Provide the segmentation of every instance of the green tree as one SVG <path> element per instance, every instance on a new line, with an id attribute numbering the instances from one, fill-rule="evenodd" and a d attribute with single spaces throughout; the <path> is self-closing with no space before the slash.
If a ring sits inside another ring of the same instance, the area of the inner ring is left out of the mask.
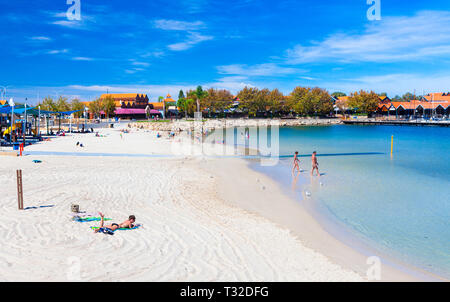
<path id="1" fill-rule="evenodd" d="M 245 87 L 237 94 L 237 98 L 238 97 L 240 102 L 239 107 L 242 111 L 250 115 L 251 116 L 256 116 L 256 115 L 258 111 L 258 101 L 261 96 L 259 89 L 254 87 Z"/>
<path id="2" fill-rule="evenodd" d="M 113 116 L 116 107 L 114 98 L 110 95 L 107 95 L 102 101 L 102 106 L 103 110 L 107 116 L 108 119 L 112 114 Z"/>
<path id="3" fill-rule="evenodd" d="M 336 98 L 341 97 L 347 96 L 345 93 L 341 92 L 334 92 L 330 95 Z"/>
<path id="4" fill-rule="evenodd" d="M 333 108 L 333 103 L 331 97 L 328 92 L 324 89 L 316 87 L 314 88 L 296 87 L 291 94 L 290 103 L 294 111 L 301 115 L 308 116 L 315 115 L 324 116 L 332 112 Z"/>
<path id="5" fill-rule="evenodd" d="M 331 97 L 329 93 L 324 89 L 317 87 L 316 87 L 311 90 L 312 98 L 314 113 L 321 116 L 325 116 L 329 114 L 333 111 L 333 102 Z"/>
<path id="6" fill-rule="evenodd" d="M 276 113 L 281 112 L 286 110 L 285 105 L 285 98 L 282 92 L 281 92 L 277 89 L 273 89 L 268 96 L 267 105 L 272 113 Z"/>
<path id="7" fill-rule="evenodd" d="M 57 111 L 62 112 L 70 111 L 71 107 L 69 103 L 67 98 L 62 96 L 61 95 L 56 103 L 56 105 Z"/>
<path id="8" fill-rule="evenodd" d="M 351 108 L 357 112 L 362 113 L 371 113 L 377 110 L 380 100 L 378 94 L 372 91 L 368 92 L 361 90 L 362 91 L 352 93 L 349 98 L 348 103 L 349 108 Z"/>
<path id="9" fill-rule="evenodd" d="M 49 96 L 43 99 L 45 100 L 41 101 L 43 102 L 37 105 L 40 106 L 42 110 L 51 111 L 58 111 L 57 105 L 53 99 L 53 98 Z"/>
<path id="10" fill-rule="evenodd" d="M 307 98 L 310 90 L 310 88 L 302 87 L 298 86 L 296 87 L 295 87 L 293 91 L 292 91 L 288 100 L 288 107 L 292 111 L 296 112 L 298 114 L 302 115 L 306 115 L 310 112 L 312 111 L 312 106 L 310 106 L 311 104 L 307 102 Z"/>
<path id="11" fill-rule="evenodd" d="M 202 106 L 210 110 L 209 111 L 210 115 L 214 113 L 223 113 L 225 109 L 229 108 L 232 104 L 233 100 L 233 95 L 227 90 L 222 90 L 211 88 L 207 90 L 207 95 L 203 98 L 202 102 Z"/>
<path id="12" fill-rule="evenodd" d="M 178 97 L 178 99 L 184 99 L 185 97 L 183 90 L 180 90 Z"/>
<path id="13" fill-rule="evenodd" d="M 77 118 L 81 118 L 83 114 L 84 106 L 85 105 L 81 103 L 79 99 L 76 98 L 72 100 L 70 104 L 70 110 L 74 111 L 79 110 L 79 111 L 74 113 L 74 117 Z"/>
<path id="14" fill-rule="evenodd" d="M 402 101 L 407 102 L 408 102 L 415 99 L 415 95 L 409 92 L 405 93 L 402 97 Z"/>
<path id="15" fill-rule="evenodd" d="M 105 109 L 104 108 L 103 104 L 102 99 L 99 98 L 94 101 L 93 100 L 90 104 L 89 102 L 89 110 L 94 116 L 95 117 L 99 117 L 101 111 Z"/>
<path id="16" fill-rule="evenodd" d="M 401 102 L 402 101 L 402 97 L 401 97 L 398 95 L 396 95 L 393 99 L 392 97 L 392 101 L 395 102 Z"/>
<path id="17" fill-rule="evenodd" d="M 188 115 L 193 115 L 193 114 L 195 110 L 195 103 L 193 99 L 187 98 L 181 98 L 183 99 L 178 99 L 177 103 L 177 107 L 179 108 L 181 113 L 185 113 L 184 114 L 186 118 Z"/>
<path id="18" fill-rule="evenodd" d="M 257 114 L 258 113 L 265 113 L 270 110 L 270 104 L 271 106 L 270 97 L 271 92 L 268 88 L 264 88 L 259 91 L 256 99 L 256 103 L 255 105 Z"/>
<path id="19" fill-rule="evenodd" d="M 203 90 L 202 86 L 197 86 L 196 90 L 191 90 L 187 92 L 187 97 L 192 99 L 195 100 L 196 105 L 197 107 L 197 111 L 201 111 L 205 104 L 202 104 L 202 101 L 207 97 L 208 93 L 207 91 Z"/>

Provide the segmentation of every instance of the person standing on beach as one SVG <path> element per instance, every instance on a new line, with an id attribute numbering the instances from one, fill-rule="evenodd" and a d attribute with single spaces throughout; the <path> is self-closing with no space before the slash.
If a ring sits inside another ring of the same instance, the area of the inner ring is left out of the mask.
<path id="1" fill-rule="evenodd" d="M 298 151 L 296 151 L 294 155 L 294 161 L 292 171 L 293 174 L 296 167 L 297 169 L 297 171 L 300 172 L 299 165 L 299 161 L 300 163 L 298 156 Z"/>
<path id="2" fill-rule="evenodd" d="M 314 169 L 315 170 L 317 171 L 317 174 L 320 178 L 320 174 L 318 169 L 318 165 L 319 165 L 317 160 L 316 151 L 314 151 L 312 155 L 312 165 L 311 176 L 313 176 Z"/>

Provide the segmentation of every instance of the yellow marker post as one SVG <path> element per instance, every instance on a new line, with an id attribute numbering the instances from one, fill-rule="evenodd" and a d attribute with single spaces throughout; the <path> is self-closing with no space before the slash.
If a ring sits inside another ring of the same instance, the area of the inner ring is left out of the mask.
<path id="1" fill-rule="evenodd" d="M 392 134 L 391 139 L 391 157 L 393 154 L 393 149 L 394 141 L 394 137 Z"/>

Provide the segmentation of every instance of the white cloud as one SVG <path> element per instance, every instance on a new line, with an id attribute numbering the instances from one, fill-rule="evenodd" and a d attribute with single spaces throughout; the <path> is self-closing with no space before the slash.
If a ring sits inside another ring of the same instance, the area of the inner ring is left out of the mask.
<path id="1" fill-rule="evenodd" d="M 287 59 L 289 63 L 296 64 L 312 62 L 332 61 L 349 62 L 387 62 L 410 61 L 450 55 L 450 12 L 444 11 L 422 11 L 411 17 L 404 16 L 398 17 L 383 17 L 383 20 L 370 23 L 363 32 L 358 34 L 336 33 L 321 41 L 312 43 L 308 46 L 298 45 L 287 51 Z"/>
<path id="2" fill-rule="evenodd" d="M 61 20 L 57 21 L 51 22 L 52 24 L 61 26 L 76 29 L 86 29 L 82 22 L 78 21 Z"/>
<path id="3" fill-rule="evenodd" d="M 204 83 L 185 84 L 163 85 L 96 85 L 90 86 L 76 85 L 72 85 L 64 87 L 64 91 L 73 94 L 88 95 L 94 98 L 99 95 L 108 91 L 111 93 L 143 93 L 148 94 L 150 99 L 156 100 L 160 96 L 164 96 L 168 93 L 176 97 L 181 89 L 185 92 L 191 89 L 195 89 L 199 84 L 205 89 L 212 88 L 223 89 L 227 89 L 236 94 L 238 91 L 246 86 L 252 87 L 255 85 L 241 81 L 235 81 L 222 79 L 217 81 Z M 48 90 L 51 91 L 50 87 Z"/>
<path id="4" fill-rule="evenodd" d="M 205 24 L 201 21 L 190 22 L 174 20 L 169 20 L 162 19 L 154 21 L 154 27 L 160 29 L 168 31 L 180 31 L 187 32 L 187 36 L 185 40 L 181 42 L 171 44 L 167 46 L 169 50 L 176 51 L 183 51 L 191 48 L 197 44 L 206 41 L 211 40 L 215 37 L 211 36 L 202 34 L 199 31 L 206 28 Z"/>
<path id="5" fill-rule="evenodd" d="M 51 38 L 43 36 L 34 36 L 36 37 L 31 37 L 30 40 L 37 41 L 47 42 L 52 40 Z"/>
<path id="6" fill-rule="evenodd" d="M 77 61 L 91 61 L 95 60 L 93 58 L 85 57 L 73 57 L 72 60 Z"/>
<path id="7" fill-rule="evenodd" d="M 314 81 L 318 79 L 315 78 L 306 76 L 302 76 L 299 78 L 304 79 L 310 81 Z"/>
<path id="8" fill-rule="evenodd" d="M 211 40 L 215 37 L 210 36 L 206 36 L 196 32 L 189 32 L 189 34 L 186 40 L 182 42 L 169 45 L 168 46 L 169 49 L 173 51 L 181 51 L 189 49 L 198 44 L 205 41 Z"/>
<path id="9" fill-rule="evenodd" d="M 57 20 L 55 21 L 50 22 L 50 24 L 56 25 L 68 28 L 83 30 L 89 30 L 93 29 L 93 24 L 97 22 L 94 16 L 83 14 L 81 16 L 81 20 L 68 20 L 67 17 L 66 13 L 62 13 L 46 12 L 46 14 Z"/>
<path id="10" fill-rule="evenodd" d="M 59 50 L 51 50 L 46 53 L 48 54 L 52 54 L 50 55 L 59 54 L 67 53 L 69 52 L 68 49 L 63 49 Z"/>
<path id="11" fill-rule="evenodd" d="M 135 66 L 141 66 L 146 67 L 150 66 L 150 64 L 146 62 L 132 61 L 132 63 L 131 64 Z"/>
<path id="12" fill-rule="evenodd" d="M 250 65 L 241 64 L 237 64 L 218 66 L 217 68 L 219 73 L 222 74 L 239 75 L 248 77 L 251 76 L 280 76 L 293 74 L 300 73 L 304 73 L 305 70 L 287 67 L 282 67 L 276 64 L 272 63 L 266 63 L 262 64 Z"/>
<path id="13" fill-rule="evenodd" d="M 190 31 L 199 30 L 205 28 L 205 24 L 204 23 L 200 21 L 190 22 L 174 20 L 159 19 L 161 20 L 155 20 L 154 23 L 154 27 L 160 29 L 165 30 L 186 31 Z"/>
<path id="14" fill-rule="evenodd" d="M 151 57 L 158 58 L 162 57 L 166 55 L 165 52 L 161 51 L 153 51 L 151 52 L 147 52 L 140 55 L 140 57 L 145 58 Z"/>
<path id="15" fill-rule="evenodd" d="M 204 87 L 208 88 L 225 89 L 229 90 L 232 94 L 237 94 L 237 92 L 245 87 L 255 87 L 255 85 L 245 81 L 247 79 L 242 79 L 229 77 L 227 78 L 222 78 L 215 82 L 205 84 Z"/>
<path id="16" fill-rule="evenodd" d="M 185 13 L 193 14 L 203 12 L 207 6 L 207 4 L 208 0 L 182 0 L 180 1 L 183 6 L 183 11 L 187 12 Z"/>

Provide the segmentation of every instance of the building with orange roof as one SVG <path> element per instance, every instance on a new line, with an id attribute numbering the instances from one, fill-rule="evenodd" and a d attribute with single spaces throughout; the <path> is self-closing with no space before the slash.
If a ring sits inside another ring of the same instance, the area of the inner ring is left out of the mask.
<path id="1" fill-rule="evenodd" d="M 381 104 L 382 103 L 387 104 L 392 102 L 392 101 L 389 97 L 385 95 L 380 95 L 382 96 L 379 96 Z"/>
<path id="2" fill-rule="evenodd" d="M 101 101 L 108 98 L 112 98 L 115 102 L 116 108 L 124 108 L 141 109 L 145 109 L 149 103 L 149 99 L 147 95 L 141 94 L 143 95 L 133 93 L 130 93 L 126 94 L 102 94 L 100 97 Z"/>
<path id="3" fill-rule="evenodd" d="M 434 96 L 430 95 L 426 96 L 421 100 L 413 100 L 405 102 L 399 102 L 381 103 L 379 104 L 377 113 L 384 115 L 409 116 L 444 116 L 449 116 L 450 112 L 450 100 L 443 99 L 443 95 L 445 97 L 448 95 L 442 94 L 435 94 Z M 438 97 L 442 99 L 440 100 L 427 101 L 429 99 L 434 99 L 434 97 Z"/>
<path id="4" fill-rule="evenodd" d="M 113 99 L 115 103 L 116 108 L 114 113 L 116 117 L 137 119 L 142 118 L 146 118 L 148 114 L 153 115 L 158 115 L 162 114 L 157 111 L 160 106 L 162 112 L 162 102 L 159 107 L 158 103 L 150 103 L 147 94 L 131 93 L 127 93 L 111 94 L 107 93 L 100 96 L 100 100 L 105 100 L 109 98 Z M 91 102 L 80 102 L 88 107 Z"/>
<path id="5" fill-rule="evenodd" d="M 148 104 L 152 107 L 151 109 L 162 111 L 163 111 L 164 107 L 164 103 L 162 102 L 151 102 Z"/>
<path id="6" fill-rule="evenodd" d="M 173 99 L 172 98 L 170 94 L 168 94 L 164 100 L 166 103 L 175 103 L 177 102 Z"/>
<path id="7" fill-rule="evenodd" d="M 337 97 L 337 101 L 346 102 L 348 101 L 349 97 L 350 96 L 339 96 L 341 97 Z"/>
<path id="8" fill-rule="evenodd" d="M 443 101 L 450 102 L 450 92 L 446 93 L 430 93 L 427 95 L 426 95 L 423 97 L 426 101 L 431 102 L 441 102 Z"/>

